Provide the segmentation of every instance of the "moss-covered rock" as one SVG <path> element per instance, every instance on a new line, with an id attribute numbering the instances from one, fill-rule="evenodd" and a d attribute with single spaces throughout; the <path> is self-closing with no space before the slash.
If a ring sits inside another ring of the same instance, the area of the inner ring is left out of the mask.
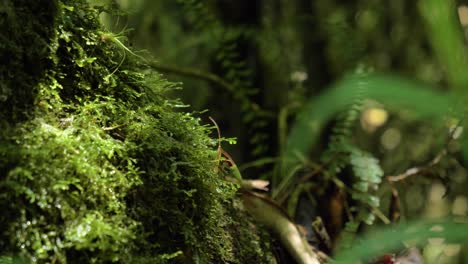
<path id="1" fill-rule="evenodd" d="M 215 152 L 216 141 L 209 138 L 210 129 L 200 124 L 194 115 L 176 110 L 182 105 L 178 100 L 169 100 L 165 93 L 177 87 L 145 67 L 144 62 L 124 46 L 118 36 L 105 31 L 97 21 L 101 9 L 90 6 L 85 0 L 36 0 L 5 0 L 0 5 L 0 102 L 0 210 L 0 255 L 20 255 L 37 263 L 162 263 L 169 262 L 222 263 L 261 263 L 273 261 L 264 232 L 257 229 L 243 211 L 236 197 L 236 186 L 223 180 L 216 169 Z"/>

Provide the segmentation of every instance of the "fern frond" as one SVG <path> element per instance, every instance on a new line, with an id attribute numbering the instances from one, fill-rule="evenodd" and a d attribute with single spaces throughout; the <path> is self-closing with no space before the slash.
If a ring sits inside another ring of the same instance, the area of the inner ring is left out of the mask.
<path id="1" fill-rule="evenodd" d="M 457 100 L 449 94 L 435 91 L 433 88 L 425 84 L 405 79 L 398 76 L 378 74 L 373 74 L 366 76 L 351 76 L 339 82 L 319 96 L 309 101 L 298 115 L 296 122 L 292 129 L 278 169 L 279 173 L 277 182 L 282 182 L 289 173 L 300 161 L 297 157 L 307 156 L 308 152 L 313 148 L 320 137 L 319 135 L 326 122 L 338 112 L 342 110 L 353 102 L 353 97 L 354 91 L 349 87 L 357 87 L 362 81 L 366 81 L 366 89 L 363 93 L 363 98 L 368 99 L 373 99 L 392 107 L 403 108 L 413 110 L 422 117 L 432 117 L 433 122 L 439 121 L 449 113 L 451 109 L 459 109 L 456 104 Z"/>
<path id="2" fill-rule="evenodd" d="M 205 1 L 195 0 L 179 0 L 189 16 L 190 21 L 194 24 L 196 29 L 200 31 L 210 31 L 214 40 L 218 46 L 215 57 L 223 73 L 223 79 L 233 88 L 229 91 L 234 99 L 238 100 L 242 116 L 242 120 L 248 128 L 249 140 L 250 145 L 254 147 L 251 152 L 253 156 L 258 157 L 268 149 L 269 144 L 267 143 L 270 138 L 269 134 L 263 131 L 265 127 L 270 121 L 272 115 L 263 109 L 251 99 L 259 91 L 254 87 L 253 80 L 253 74 L 248 65 L 239 52 L 238 41 L 244 39 L 250 39 L 254 37 L 253 31 L 249 28 L 245 26 L 239 27 L 225 26 L 213 10 L 211 10 Z"/>
<path id="3" fill-rule="evenodd" d="M 332 173 L 336 173 L 349 164 L 350 155 L 355 149 L 351 142 L 351 136 L 354 129 L 356 121 L 358 118 L 362 108 L 363 103 L 362 95 L 365 88 L 362 82 L 356 87 L 354 87 L 353 101 L 347 109 L 341 113 L 337 119 L 337 124 L 334 126 L 327 151 L 322 156 L 322 162 L 330 164 L 329 169 Z"/>

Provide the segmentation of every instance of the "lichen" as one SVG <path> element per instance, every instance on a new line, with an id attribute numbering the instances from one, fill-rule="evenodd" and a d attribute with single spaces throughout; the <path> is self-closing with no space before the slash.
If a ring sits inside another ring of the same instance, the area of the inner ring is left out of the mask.
<path id="1" fill-rule="evenodd" d="M 0 208 L 4 213 L 0 215 L 0 254 L 23 257 L 36 263 L 163 263 L 170 262 L 221 263 L 272 262 L 266 233 L 254 225 L 244 212 L 236 196 L 237 186 L 226 181 L 216 170 L 216 141 L 209 137 L 210 129 L 200 124 L 199 118 L 180 109 L 183 103 L 168 98 L 167 93 L 177 87 L 146 67 L 143 61 L 109 38 L 110 34 L 101 27 L 98 18 L 101 9 L 90 6 L 85 0 L 39 1 L 7 0 L 0 5 L 0 59 L 4 62 L 0 67 L 0 176 Z"/>

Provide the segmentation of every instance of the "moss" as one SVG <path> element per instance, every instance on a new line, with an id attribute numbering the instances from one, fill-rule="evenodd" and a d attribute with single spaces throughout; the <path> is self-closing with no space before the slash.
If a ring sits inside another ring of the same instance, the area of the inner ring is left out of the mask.
<path id="1" fill-rule="evenodd" d="M 45 59 L 50 52 L 48 41 L 54 34 L 55 17 L 57 12 L 57 6 L 55 1 L 32 2 L 24 0 L 17 1 L 4 1 L 0 6 L 0 22 L 2 33 L 0 36 L 0 61 L 2 61 L 2 67 L 0 67 L 0 76 L 1 80 L 0 87 L 0 120 L 14 120 L 24 118 L 24 111 L 31 106 L 37 91 L 34 89 L 50 62 Z M 23 19 L 26 17 L 35 17 L 35 19 Z"/>
<path id="2" fill-rule="evenodd" d="M 1 108 L 0 137 L 0 208 L 5 214 L 0 215 L 0 254 L 21 255 L 34 262 L 71 263 L 156 263 L 175 262 L 216 263 L 220 262 L 243 263 L 254 261 L 262 263 L 272 261 L 265 232 L 258 229 L 244 213 L 235 195 L 238 187 L 223 180 L 216 170 L 215 151 L 216 141 L 209 138 L 210 128 L 200 125 L 199 119 L 178 109 L 182 104 L 177 100 L 169 100 L 165 94 L 177 87 L 154 72 L 148 71 L 143 63 L 123 46 L 118 37 L 105 31 L 98 22 L 99 10 L 80 0 L 42 1 L 6 0 L 0 7 L 1 31 L 0 38 L 0 58 L 5 62 L 0 68 L 0 99 L 6 104 Z"/>

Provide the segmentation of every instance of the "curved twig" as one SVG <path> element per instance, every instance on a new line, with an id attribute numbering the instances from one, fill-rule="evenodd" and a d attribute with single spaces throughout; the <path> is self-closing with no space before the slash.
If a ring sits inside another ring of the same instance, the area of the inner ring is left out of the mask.
<path id="1" fill-rule="evenodd" d="M 159 63 L 154 61 L 149 63 L 150 67 L 158 71 L 168 73 L 172 73 L 189 77 L 192 77 L 204 80 L 221 87 L 226 90 L 230 92 L 235 92 L 235 87 L 226 82 L 224 79 L 217 75 L 209 72 L 205 72 L 189 68 L 171 66 Z"/>

